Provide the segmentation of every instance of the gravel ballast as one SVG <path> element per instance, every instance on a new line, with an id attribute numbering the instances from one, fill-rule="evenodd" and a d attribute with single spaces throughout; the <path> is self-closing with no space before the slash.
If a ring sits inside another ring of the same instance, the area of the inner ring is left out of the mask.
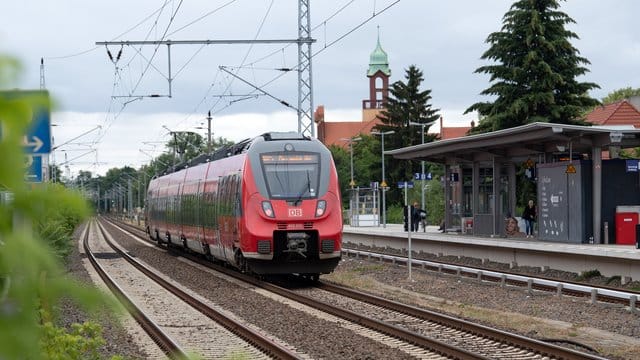
<path id="1" fill-rule="evenodd" d="M 537 292 L 529 293 L 523 288 L 502 288 L 498 285 L 452 275 L 443 275 L 414 268 L 412 280 L 408 279 L 406 267 L 344 257 L 334 274 L 321 276 L 323 280 L 336 282 L 400 301 L 441 311 L 536 338 L 568 339 L 594 348 L 611 359 L 634 359 L 640 357 L 640 316 L 619 305 L 600 304 L 592 305 L 588 300 Z M 161 267 L 176 280 L 197 291 L 201 295 L 234 312 L 249 322 L 279 336 L 282 340 L 292 344 L 302 344 L 299 349 L 313 358 L 358 359 L 408 358 L 406 354 L 355 334 L 345 329 L 337 330 L 335 325 L 317 326 L 318 320 L 261 296 L 247 297 L 247 290 L 212 276 L 204 276 L 176 256 L 170 256 L 132 240 L 125 235 L 117 235 L 116 239 L 134 255 L 153 266 Z M 105 348 L 105 354 L 118 354 L 137 359 L 146 357 L 117 326 L 106 325 L 104 336 L 108 344 Z M 70 257 L 69 269 L 74 277 L 82 278 L 83 267 L 78 253 Z M 327 330 L 343 341 L 345 346 L 340 349 L 328 349 Z M 66 312 L 67 319 L 77 319 L 74 310 Z M 475 259 L 458 259 L 459 262 L 475 263 Z M 559 271 L 558 276 L 572 276 Z M 357 353 L 349 349 L 361 349 Z M 524 274 L 528 269 L 520 269 Z M 551 269 L 547 275 L 555 273 Z M 261 312 L 255 309 L 268 309 Z"/>

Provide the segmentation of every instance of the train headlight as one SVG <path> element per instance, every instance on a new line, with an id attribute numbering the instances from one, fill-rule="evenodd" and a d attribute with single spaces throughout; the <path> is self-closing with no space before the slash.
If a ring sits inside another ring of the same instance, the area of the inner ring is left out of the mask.
<path id="1" fill-rule="evenodd" d="M 319 200 L 317 203 L 315 214 L 316 217 L 320 217 L 320 216 L 324 215 L 324 214 L 326 210 L 326 201 L 324 200 Z"/>
<path id="2" fill-rule="evenodd" d="M 271 203 L 268 201 L 263 201 L 262 204 L 262 208 L 265 215 L 270 218 L 274 218 L 275 216 Z"/>

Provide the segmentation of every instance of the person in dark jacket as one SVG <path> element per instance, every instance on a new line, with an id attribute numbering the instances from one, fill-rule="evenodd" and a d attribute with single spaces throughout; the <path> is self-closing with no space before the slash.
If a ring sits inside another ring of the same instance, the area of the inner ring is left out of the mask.
<path id="1" fill-rule="evenodd" d="M 522 218 L 525 221 L 526 235 L 527 238 L 533 238 L 533 230 L 534 224 L 536 220 L 536 216 L 537 210 L 533 200 L 529 200 L 529 201 L 523 212 Z"/>
<path id="2" fill-rule="evenodd" d="M 423 228 L 425 228 L 426 222 L 426 211 L 420 208 L 418 204 L 418 202 L 414 202 L 412 210 L 413 210 L 412 219 L 412 223 L 413 231 L 417 232 L 419 230 L 419 226 L 422 222 Z"/>

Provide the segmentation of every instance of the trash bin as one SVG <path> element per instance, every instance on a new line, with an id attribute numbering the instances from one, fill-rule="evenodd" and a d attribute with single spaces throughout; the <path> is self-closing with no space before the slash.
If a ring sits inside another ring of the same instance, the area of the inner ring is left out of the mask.
<path id="1" fill-rule="evenodd" d="M 636 243 L 637 235 L 636 227 L 640 222 L 640 206 L 617 206 L 616 209 L 615 220 L 616 232 L 615 230 L 616 244 L 623 245 L 632 245 Z"/>

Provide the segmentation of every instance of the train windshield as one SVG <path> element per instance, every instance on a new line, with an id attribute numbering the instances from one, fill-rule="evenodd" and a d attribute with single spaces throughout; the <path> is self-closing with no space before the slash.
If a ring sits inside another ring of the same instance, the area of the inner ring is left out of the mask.
<path id="1" fill-rule="evenodd" d="M 319 177 L 319 155 L 316 153 L 301 153 L 288 152 L 284 153 L 269 153 L 261 155 L 261 162 L 266 183 L 269 194 L 272 199 L 294 200 L 299 201 L 303 199 L 316 198 L 317 196 Z"/>

